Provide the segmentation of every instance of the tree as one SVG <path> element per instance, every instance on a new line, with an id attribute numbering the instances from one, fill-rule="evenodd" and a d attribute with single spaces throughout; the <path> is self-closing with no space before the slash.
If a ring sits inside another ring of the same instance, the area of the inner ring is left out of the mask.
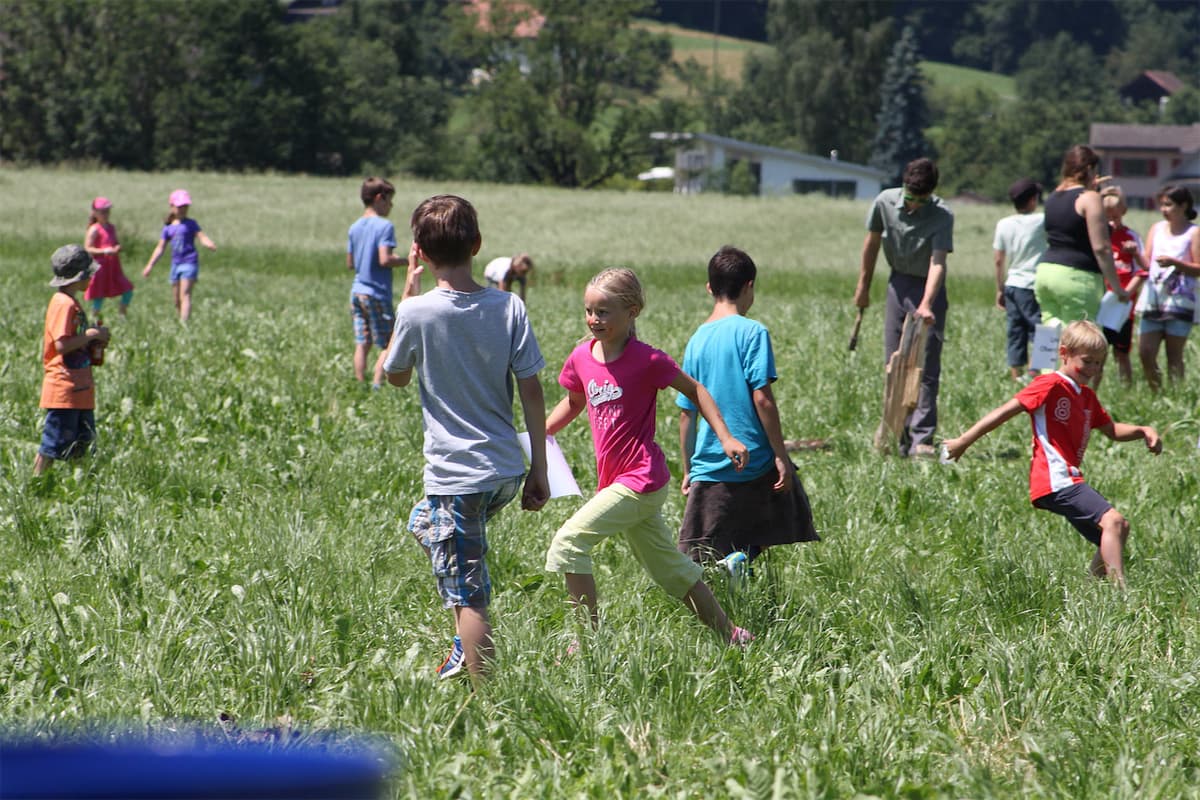
<path id="1" fill-rule="evenodd" d="M 533 12 L 522 4 L 497 2 L 485 25 L 488 31 L 485 41 L 489 78 L 480 85 L 477 110 L 481 118 L 479 174 L 474 177 L 507 181 L 526 181 L 572 187 L 592 187 L 628 169 L 649 143 L 636 121 L 643 114 L 637 104 L 655 91 L 671 52 L 668 39 L 631 26 L 634 17 L 649 10 L 648 0 L 544 0 L 536 5 L 544 20 L 536 36 L 517 36 L 518 21 Z"/>
<path id="2" fill-rule="evenodd" d="M 930 153 L 923 132 L 928 120 L 928 111 L 925 99 L 914 30 L 907 25 L 896 43 L 888 62 L 881 91 L 881 106 L 877 119 L 877 129 L 872 144 L 871 166 L 883 171 L 891 185 L 899 185 L 904 167 L 909 161 Z"/>
<path id="3" fill-rule="evenodd" d="M 879 99 L 879 88 L 892 37 L 891 6 L 879 0 L 849 0 L 832 4 L 818 0 L 774 0 L 769 7 L 768 37 L 773 49 L 766 57 L 748 57 L 742 91 L 734 98 L 716 133 L 819 153 L 837 150 L 849 161 L 864 161 L 869 157 Z"/>

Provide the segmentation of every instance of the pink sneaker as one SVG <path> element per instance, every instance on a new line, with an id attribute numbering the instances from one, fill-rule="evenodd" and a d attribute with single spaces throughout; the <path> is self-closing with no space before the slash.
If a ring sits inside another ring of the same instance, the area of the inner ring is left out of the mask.
<path id="1" fill-rule="evenodd" d="M 734 625 L 728 645 L 744 649 L 757 638 L 752 633 L 745 629 Z"/>

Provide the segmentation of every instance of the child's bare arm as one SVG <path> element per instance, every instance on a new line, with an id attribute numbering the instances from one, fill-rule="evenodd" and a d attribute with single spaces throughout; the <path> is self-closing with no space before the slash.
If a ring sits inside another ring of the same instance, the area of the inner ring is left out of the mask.
<path id="1" fill-rule="evenodd" d="M 556 406 L 546 419 L 546 433 L 553 436 L 583 411 L 586 402 L 582 392 L 569 392 Z"/>
<path id="2" fill-rule="evenodd" d="M 217 251 L 217 245 L 203 232 L 197 232 L 197 238 L 203 246 L 212 251 Z"/>
<path id="3" fill-rule="evenodd" d="M 1025 409 L 1015 397 L 988 413 L 958 438 L 945 440 L 944 445 L 951 459 L 958 460 L 973 443 L 983 436 L 1001 425 Z"/>
<path id="4" fill-rule="evenodd" d="M 774 455 L 775 464 L 779 477 L 774 486 L 775 491 L 790 491 L 792 479 L 792 466 L 787 454 L 783 437 L 779 413 L 769 382 L 761 388 L 753 391 L 752 396 L 756 412 L 766 434 Z"/>
<path id="5" fill-rule="evenodd" d="M 1098 429 L 1111 440 L 1120 442 L 1133 441 L 1144 438 L 1148 450 L 1156 455 L 1160 454 L 1162 449 L 1162 442 L 1156 430 L 1150 426 L 1141 426 L 1115 422 L 1111 422 Z"/>
<path id="6" fill-rule="evenodd" d="M 741 471 L 746 466 L 748 451 L 744 444 L 735 438 L 728 429 L 718 407 L 705 387 L 686 374 L 680 371 L 670 385 L 690 399 L 710 426 L 722 445 L 723 450 L 733 463 L 737 471 Z"/>
<path id="7" fill-rule="evenodd" d="M 410 246 L 406 262 L 407 266 L 405 283 L 401 300 L 409 299 L 420 295 L 420 277 L 425 269 L 419 262 L 419 248 L 415 241 Z"/>
<path id="8" fill-rule="evenodd" d="M 531 511 L 540 510 L 549 499 L 546 453 L 546 420 L 543 389 L 537 375 L 518 379 L 517 384 L 525 419 L 526 429 L 530 438 L 530 470 L 525 482 L 522 495 L 522 508 Z"/>
<path id="9" fill-rule="evenodd" d="M 1004 290 L 1006 251 L 1002 250 L 993 250 L 993 255 L 997 290 L 995 303 L 998 308 L 1005 308 Z"/>
<path id="10" fill-rule="evenodd" d="M 153 267 L 161 256 L 164 250 L 166 240 L 160 238 L 145 267 L 142 273 L 144 277 L 148 277 Z"/>
<path id="11" fill-rule="evenodd" d="M 696 437 L 696 411 L 682 410 L 680 414 L 680 445 L 682 474 L 681 485 L 681 492 L 686 495 L 690 489 L 690 462 L 694 453 Z"/>

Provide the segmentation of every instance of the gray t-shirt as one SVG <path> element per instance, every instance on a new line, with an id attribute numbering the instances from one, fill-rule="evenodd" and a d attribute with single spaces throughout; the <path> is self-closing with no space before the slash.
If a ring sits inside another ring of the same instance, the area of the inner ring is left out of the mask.
<path id="1" fill-rule="evenodd" d="M 524 459 L 513 424 L 514 375 L 519 379 L 536 375 L 545 365 L 520 297 L 488 287 L 468 294 L 437 287 L 421 296 L 402 301 L 396 309 L 394 330 L 384 367 L 389 373 L 414 368 L 418 381 L 423 415 L 425 468 L 424 481 L 426 495 L 461 495 L 488 491 L 525 471 Z"/>
<path id="2" fill-rule="evenodd" d="M 1016 288 L 1030 289 L 1034 287 L 1037 266 L 1047 248 L 1047 243 L 1044 225 L 1044 213 L 1015 214 L 1005 217 L 998 221 L 994 235 L 993 250 L 1005 252 L 1007 271 L 1005 285 Z"/>
<path id="3" fill-rule="evenodd" d="M 868 231 L 882 234 L 882 248 L 887 261 L 893 271 L 916 277 L 927 277 L 932 253 L 936 250 L 953 251 L 953 214 L 937 195 L 931 195 L 929 202 L 919 207 L 912 214 L 904 210 L 903 189 L 899 187 L 883 190 L 873 202 L 867 218 Z"/>

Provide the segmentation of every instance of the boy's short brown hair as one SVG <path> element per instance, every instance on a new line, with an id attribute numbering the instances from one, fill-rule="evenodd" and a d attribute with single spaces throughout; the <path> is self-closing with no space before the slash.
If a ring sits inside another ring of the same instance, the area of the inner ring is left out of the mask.
<path id="1" fill-rule="evenodd" d="M 438 195 L 427 199 L 414 210 L 410 221 L 414 240 L 424 253 L 435 265 L 456 266 L 468 263 L 474 254 L 480 235 L 476 211 L 469 201 L 454 195 Z"/>
<path id="2" fill-rule="evenodd" d="M 1086 320 L 1073 321 L 1065 327 L 1060 336 L 1059 346 L 1069 354 L 1082 354 L 1103 357 L 1107 355 L 1108 347 L 1108 342 L 1102 330 L 1094 322 Z"/>
<path id="3" fill-rule="evenodd" d="M 935 162 L 928 158 L 922 157 L 909 162 L 904 169 L 902 179 L 904 188 L 917 195 L 925 195 L 931 193 L 937 186 L 939 179 L 939 174 Z"/>
<path id="4" fill-rule="evenodd" d="M 360 191 L 360 196 L 365 208 L 371 206 L 377 197 L 381 195 L 390 197 L 395 195 L 395 189 L 393 185 L 385 179 L 372 176 L 367 176 L 363 182 Z"/>

